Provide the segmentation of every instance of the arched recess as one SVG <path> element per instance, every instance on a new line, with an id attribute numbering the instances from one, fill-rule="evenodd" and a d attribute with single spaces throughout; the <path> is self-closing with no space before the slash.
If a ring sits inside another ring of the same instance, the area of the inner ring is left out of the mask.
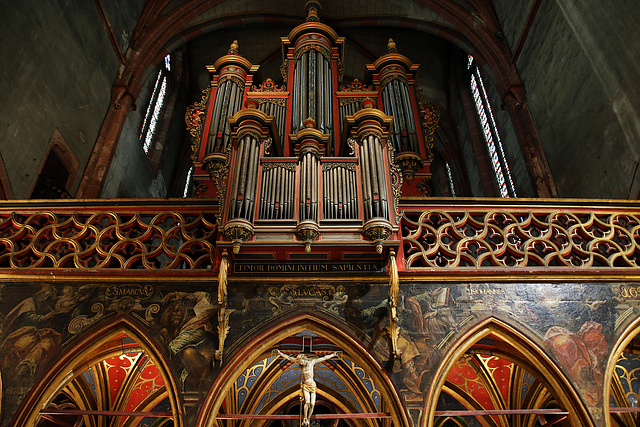
<path id="1" fill-rule="evenodd" d="M 233 14 L 220 21 L 215 15 L 202 22 L 193 23 L 195 18 L 208 13 L 223 0 L 192 0 L 172 9 L 163 10 L 167 3 L 151 4 L 146 7 L 134 33 L 131 54 L 127 55 L 126 62 L 113 87 L 112 100 L 95 147 L 88 164 L 84 175 L 76 196 L 90 198 L 99 195 L 116 146 L 127 116 L 134 107 L 134 103 L 145 81 L 145 77 L 166 55 L 193 38 L 221 27 L 250 26 L 257 16 L 260 23 L 282 23 L 291 19 L 284 10 L 277 14 L 264 14 L 261 20 L 258 13 Z M 452 0 L 413 0 L 443 18 L 447 24 L 424 17 L 405 22 L 394 15 L 388 22 L 394 25 L 407 26 L 431 32 L 458 45 L 490 67 L 495 75 L 497 87 L 510 112 L 523 147 L 523 152 L 540 197 L 556 196 L 555 185 L 524 96 L 524 87 L 517 70 L 511 62 L 511 54 L 506 42 L 494 35 L 499 28 L 496 16 L 489 7 L 476 6 L 476 14 Z M 365 19 L 355 16 L 351 20 L 368 25 L 379 20 Z"/>
<path id="2" fill-rule="evenodd" d="M 636 318 L 626 329 L 620 336 L 614 345 L 606 365 L 604 383 L 604 417 L 606 421 L 606 426 L 635 426 L 638 414 L 629 412 L 625 413 L 621 413 L 614 417 L 611 413 L 611 402 L 613 399 L 618 407 L 627 407 L 631 406 L 629 402 L 623 400 L 628 399 L 628 395 L 624 395 L 625 392 L 631 393 L 635 390 L 623 390 L 620 383 L 613 380 L 617 377 L 616 369 L 619 361 L 627 349 L 634 347 L 631 351 L 635 354 L 640 354 L 640 348 L 635 346 L 640 344 L 640 318 Z M 633 381 L 638 388 L 638 372 L 628 371 L 624 373 L 627 377 L 630 386 Z M 635 365 L 640 364 L 640 359 L 636 361 Z M 634 393 L 638 393 L 637 389 Z"/>
<path id="3" fill-rule="evenodd" d="M 140 327 L 126 317 L 121 316 L 83 335 L 82 339 L 72 344 L 65 352 L 42 376 L 24 400 L 11 425 L 16 427 L 27 426 L 36 426 L 40 416 L 40 411 L 50 405 L 59 393 L 79 375 L 96 363 L 107 358 L 117 356 L 111 343 L 115 340 L 125 336 L 134 341 L 156 367 L 166 388 L 166 396 L 169 401 L 171 411 L 173 415 L 170 419 L 175 427 L 183 427 L 183 409 L 177 391 L 178 387 L 173 377 L 170 373 L 170 368 L 161 351 Z M 120 353 L 124 354 L 122 347 Z"/>
<path id="4" fill-rule="evenodd" d="M 490 336 L 496 337 L 508 344 L 517 354 L 516 359 L 530 369 L 536 369 L 535 374 L 543 378 L 548 385 L 549 391 L 553 392 L 560 405 L 569 411 L 569 421 L 571 425 L 590 426 L 594 425 L 586 408 L 566 376 L 560 369 L 538 345 L 516 329 L 500 319 L 489 317 L 476 325 L 456 341 L 452 348 L 446 354 L 435 373 L 426 397 L 422 425 L 426 427 L 434 427 L 435 414 L 440 394 L 445 387 L 445 383 L 449 374 L 461 358 L 479 341 Z"/>
<path id="5" fill-rule="evenodd" d="M 200 427 L 212 427 L 220 425 L 216 421 L 216 417 L 230 389 L 238 376 L 260 360 L 271 354 L 272 350 L 276 348 L 282 340 L 296 334 L 309 331 L 321 336 L 329 337 L 332 342 L 354 363 L 363 368 L 378 388 L 382 397 L 387 404 L 383 412 L 389 412 L 391 416 L 390 425 L 406 426 L 410 424 L 408 416 L 397 391 L 389 376 L 383 368 L 362 344 L 339 327 L 325 319 L 306 313 L 285 320 L 260 334 L 248 339 L 239 346 L 240 350 L 231 359 L 216 379 L 202 405 L 198 421 L 196 425 Z"/>

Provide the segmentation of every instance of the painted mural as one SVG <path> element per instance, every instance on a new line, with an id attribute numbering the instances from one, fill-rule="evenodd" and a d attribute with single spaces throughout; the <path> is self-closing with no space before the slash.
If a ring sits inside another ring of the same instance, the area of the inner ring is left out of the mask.
<path id="1" fill-rule="evenodd" d="M 284 318 L 307 312 L 327 319 L 356 336 L 391 374 L 406 402 L 421 402 L 443 357 L 465 331 L 489 316 L 497 317 L 519 329 L 542 347 L 564 370 L 594 414 L 602 406 L 605 368 L 612 344 L 626 327 L 640 312 L 640 287 L 634 284 L 576 284 L 401 283 L 398 315 L 400 330 L 397 355 L 393 357 L 386 328 L 388 324 L 388 286 L 368 283 L 334 283 L 306 285 L 299 282 L 288 281 L 284 284 L 234 284 L 229 290 L 227 310 L 229 326 L 223 357 L 218 352 L 220 344 L 218 329 L 220 307 L 211 289 L 204 285 L 191 285 L 176 293 L 176 284 L 7 284 L 0 286 L 0 359 L 2 364 L 4 407 L 3 425 L 7 426 L 16 408 L 11 402 L 20 402 L 34 383 L 70 343 L 80 339 L 86 330 L 123 314 L 138 323 L 165 353 L 181 392 L 203 397 L 220 371 L 247 338 L 265 330 Z"/>

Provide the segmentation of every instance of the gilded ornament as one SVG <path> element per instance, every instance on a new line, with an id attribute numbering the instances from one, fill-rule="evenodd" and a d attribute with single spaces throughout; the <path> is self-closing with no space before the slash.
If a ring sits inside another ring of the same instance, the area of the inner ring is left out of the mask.
<path id="1" fill-rule="evenodd" d="M 414 178 L 417 171 L 423 167 L 423 162 L 422 158 L 418 155 L 414 153 L 409 152 L 405 152 L 395 156 L 396 162 L 402 173 L 403 178 L 410 184 Z"/>
<path id="2" fill-rule="evenodd" d="M 282 92 L 286 91 L 284 86 L 280 87 L 276 85 L 274 81 L 270 78 L 267 78 L 264 83 L 258 86 L 253 85 L 252 87 L 252 91 L 255 92 Z"/>
<path id="3" fill-rule="evenodd" d="M 374 91 L 374 89 L 372 85 L 366 86 L 357 78 L 356 78 L 348 85 L 342 86 L 340 87 L 340 91 L 345 92 L 355 92 L 370 91 Z"/>
<path id="4" fill-rule="evenodd" d="M 232 242 L 233 248 L 233 253 L 238 254 L 240 250 L 242 244 L 250 237 L 254 234 L 254 230 L 252 225 L 248 222 L 240 219 L 236 219 L 228 222 L 224 227 L 224 233 L 227 238 Z"/>
<path id="5" fill-rule="evenodd" d="M 312 221 L 301 221 L 296 228 L 296 235 L 299 239 L 303 241 L 305 245 L 305 252 L 310 254 L 311 250 L 311 243 L 317 239 L 320 234 L 318 225 Z"/>
<path id="6" fill-rule="evenodd" d="M 433 150 L 434 145 L 433 140 L 433 135 L 438 127 L 440 116 L 440 111 L 439 106 L 427 101 L 422 94 L 422 89 L 418 87 L 417 94 L 419 108 L 419 112 L 426 146 L 427 156 L 427 161 L 432 161 L 434 157 Z"/>
<path id="7" fill-rule="evenodd" d="M 280 97 L 276 98 L 250 98 L 259 104 L 260 105 L 267 103 L 269 103 L 280 106 L 281 107 L 286 107 L 287 98 Z"/>
<path id="8" fill-rule="evenodd" d="M 375 243 L 376 251 L 379 254 L 381 254 L 383 250 L 383 243 L 391 234 L 392 229 L 391 224 L 387 221 L 379 218 L 375 218 L 366 222 L 363 228 L 363 232 L 364 236 Z"/>
<path id="9" fill-rule="evenodd" d="M 192 160 L 197 160 L 198 152 L 199 152 L 206 108 L 210 95 L 212 86 L 210 85 L 202 91 L 202 97 L 200 101 L 187 108 L 185 115 L 185 120 L 187 125 L 187 129 L 191 137 Z"/>
<path id="10" fill-rule="evenodd" d="M 396 222 L 398 221 L 399 215 L 398 208 L 398 204 L 401 194 L 401 190 L 403 179 L 401 171 L 396 162 L 395 157 L 395 150 L 392 143 L 388 139 L 387 144 L 388 158 L 390 170 L 391 184 L 393 195 L 393 201 L 394 211 L 396 214 Z"/>
<path id="11" fill-rule="evenodd" d="M 432 180 L 431 176 L 424 178 L 417 184 L 417 188 L 421 191 L 421 196 L 424 197 L 428 197 L 432 195 L 431 190 L 431 180 Z"/>

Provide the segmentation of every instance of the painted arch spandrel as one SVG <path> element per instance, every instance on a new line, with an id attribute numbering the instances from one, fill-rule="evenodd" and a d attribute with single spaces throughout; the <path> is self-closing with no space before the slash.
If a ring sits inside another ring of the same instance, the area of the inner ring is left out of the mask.
<path id="1" fill-rule="evenodd" d="M 236 284 L 229 290 L 229 334 L 226 338 L 222 365 L 229 362 L 227 351 L 242 339 L 260 329 L 265 323 L 281 321 L 297 313 L 309 312 L 327 319 L 349 331 L 388 369 L 401 396 L 408 402 L 421 402 L 443 355 L 463 333 L 490 315 L 516 327 L 545 350 L 567 375 L 593 412 L 603 401 L 603 359 L 607 358 L 617 337 L 640 312 L 640 286 L 634 283 L 428 283 L 401 283 L 400 314 L 399 356 L 393 361 L 387 332 L 388 320 L 388 287 L 384 284 L 338 283 L 332 282 L 321 285 L 307 285 L 300 281 L 289 285 L 266 283 L 261 286 Z M 210 286 L 203 284 L 182 285 L 179 293 L 175 283 L 82 284 L 6 283 L 0 286 L 0 308 L 1 324 L 0 359 L 2 363 L 4 412 L 3 425 L 7 423 L 34 383 L 69 346 L 89 330 L 120 315 L 130 318 L 150 335 L 165 353 L 182 392 L 193 393 L 208 389 L 218 374 L 221 361 L 215 358 L 219 345 L 218 324 L 218 305 Z"/>

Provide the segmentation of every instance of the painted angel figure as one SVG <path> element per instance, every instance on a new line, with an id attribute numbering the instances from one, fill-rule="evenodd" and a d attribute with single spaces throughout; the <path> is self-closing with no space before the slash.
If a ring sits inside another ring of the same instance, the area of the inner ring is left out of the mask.
<path id="1" fill-rule="evenodd" d="M 300 368 L 302 373 L 302 381 L 301 385 L 304 402 L 304 406 L 302 427 L 308 427 L 310 423 L 310 418 L 313 412 L 316 400 L 316 383 L 314 380 L 314 366 L 319 363 L 339 355 L 340 352 L 335 352 L 322 357 L 315 357 L 302 353 L 298 354 L 295 358 L 283 353 L 277 348 L 276 352 L 285 359 L 297 364 Z"/>

